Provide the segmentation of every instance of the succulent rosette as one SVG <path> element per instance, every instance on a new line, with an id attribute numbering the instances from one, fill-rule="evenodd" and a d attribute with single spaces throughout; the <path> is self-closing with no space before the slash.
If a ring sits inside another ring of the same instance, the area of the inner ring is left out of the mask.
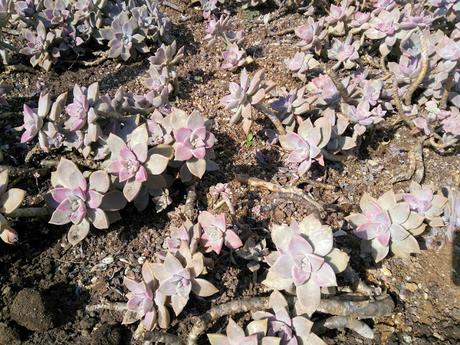
<path id="1" fill-rule="evenodd" d="M 116 176 L 119 182 L 124 184 L 123 189 L 123 193 L 128 201 L 134 200 L 141 190 L 144 183 L 147 183 L 151 175 L 160 175 L 166 168 L 173 155 L 173 150 L 171 146 L 162 144 L 156 146 L 148 150 L 148 135 L 147 126 L 144 124 L 135 129 L 129 136 L 127 142 L 116 135 L 111 133 L 108 138 L 107 143 L 111 152 L 111 156 L 107 168 L 108 172 Z"/>
<path id="2" fill-rule="evenodd" d="M 443 195 L 434 192 L 433 186 L 429 185 L 421 185 L 413 181 L 412 181 L 409 187 L 409 193 L 404 193 L 402 196 L 403 200 L 409 204 L 411 211 L 412 211 L 424 216 L 429 222 L 430 226 L 434 227 L 445 225 L 441 217 L 448 200 Z"/>
<path id="3" fill-rule="evenodd" d="M 242 246 L 243 244 L 240 238 L 233 230 L 227 229 L 227 226 L 225 218 L 225 214 L 214 215 L 206 211 L 202 211 L 198 217 L 198 221 L 203 230 L 201 237 L 204 243 L 204 245 L 209 251 L 213 251 L 217 254 L 220 254 L 223 245 L 231 249 L 236 249 Z"/>
<path id="4" fill-rule="evenodd" d="M 167 253 L 163 263 L 156 263 L 152 264 L 152 273 L 159 282 L 158 291 L 162 294 L 169 297 L 168 303 L 172 306 L 176 316 L 180 314 L 187 303 L 191 292 L 202 297 L 207 297 L 213 295 L 218 291 L 214 285 L 206 280 L 198 277 L 205 272 L 203 253 L 192 253 L 188 245 L 184 241 L 176 254 Z"/>
<path id="5" fill-rule="evenodd" d="M 119 218 L 117 211 L 121 209 L 126 205 L 126 201 L 122 194 L 118 191 L 109 191 L 110 187 L 110 177 L 106 172 L 101 170 L 93 172 L 89 176 L 88 181 L 75 164 L 65 158 L 61 158 L 56 171 L 53 173 L 51 181 L 54 188 L 49 191 L 48 202 L 55 210 L 52 215 L 49 223 L 57 225 L 61 225 L 72 223 L 68 236 L 69 243 L 73 245 L 77 244 L 85 238 L 89 232 L 91 224 L 98 229 L 107 229 L 112 221 Z"/>
<path id="6" fill-rule="evenodd" d="M 9 224 L 5 216 L 7 216 L 14 212 L 21 204 L 25 196 L 25 191 L 21 189 L 16 188 L 12 188 L 8 189 L 8 185 L 9 179 L 8 174 L 8 170 L 4 170 L 0 172 L 0 237 L 5 243 L 12 244 L 16 243 L 18 239 L 17 233 L 15 231 Z"/>
<path id="7" fill-rule="evenodd" d="M 274 225 L 271 230 L 272 238 L 277 250 L 269 255 L 267 259 L 270 268 L 266 278 L 263 283 L 271 289 L 284 290 L 297 295 L 296 309 L 298 313 L 313 314 L 320 302 L 321 294 L 321 287 L 337 286 L 335 274 L 343 271 L 346 267 L 349 259 L 347 254 L 333 247 L 333 238 L 332 229 L 328 226 L 321 223 L 315 215 L 310 215 L 298 223 L 294 221 L 289 225 Z"/>
<path id="8" fill-rule="evenodd" d="M 170 321 L 170 316 L 168 310 L 165 306 L 166 298 L 162 293 L 158 291 L 158 282 L 154 276 L 153 271 L 153 264 L 148 261 L 145 261 L 142 267 L 142 281 L 138 282 L 125 276 L 123 283 L 129 291 L 127 294 L 128 299 L 126 312 L 123 320 L 123 324 L 130 324 L 142 319 L 144 326 L 147 331 L 151 330 L 157 325 L 162 328 L 168 328 Z"/>
<path id="9" fill-rule="evenodd" d="M 397 256 L 406 257 L 412 253 L 416 253 L 420 250 L 419 245 L 414 236 L 419 235 L 424 232 L 426 226 L 423 222 L 425 218 L 422 214 L 412 212 L 409 202 L 398 202 L 394 192 L 390 190 L 377 199 L 375 199 L 366 193 L 361 197 L 360 206 L 362 213 L 356 213 L 349 215 L 346 219 L 352 224 L 355 229 L 354 234 L 367 242 L 364 242 L 365 248 L 370 250 L 373 257 L 377 263 L 387 256 L 390 250 Z"/>
<path id="10" fill-rule="evenodd" d="M 285 135 L 281 135 L 279 138 L 281 146 L 289 152 L 286 162 L 295 166 L 299 175 L 304 175 L 310 168 L 314 160 L 317 161 L 320 165 L 324 165 L 324 161 L 321 149 L 327 145 L 331 136 L 331 125 L 326 119 L 320 118 L 313 125 L 310 119 L 304 121 L 298 126 L 297 133 L 293 132 L 290 132 Z"/>

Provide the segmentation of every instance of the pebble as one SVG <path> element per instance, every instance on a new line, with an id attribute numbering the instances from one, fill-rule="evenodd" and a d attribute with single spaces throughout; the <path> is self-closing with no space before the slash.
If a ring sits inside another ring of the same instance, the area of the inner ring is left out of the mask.
<path id="1" fill-rule="evenodd" d="M 412 338 L 411 336 L 407 334 L 403 334 L 402 337 L 404 342 L 410 344 L 412 343 Z"/>
<path id="2" fill-rule="evenodd" d="M 16 296 L 11 306 L 11 318 L 20 325 L 32 331 L 43 332 L 54 327 L 52 316 L 46 309 L 41 295 L 38 291 L 27 288 L 20 291 Z"/>

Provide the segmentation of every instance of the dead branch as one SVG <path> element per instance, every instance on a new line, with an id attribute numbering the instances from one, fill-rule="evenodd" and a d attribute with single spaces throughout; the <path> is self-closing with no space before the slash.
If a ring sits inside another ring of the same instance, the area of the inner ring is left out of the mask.
<path id="1" fill-rule="evenodd" d="M 391 182 L 394 184 L 401 182 L 410 180 L 412 179 L 418 183 L 420 183 L 423 181 L 425 169 L 423 158 L 423 148 L 426 138 L 424 135 L 415 146 L 409 153 L 409 167 L 404 171 L 393 178 Z"/>
<path id="2" fill-rule="evenodd" d="M 450 90 L 453 84 L 454 78 L 454 74 L 455 73 L 451 72 L 448 77 L 444 86 L 444 90 L 439 104 L 439 109 L 444 110 L 446 109 Z"/>
<path id="3" fill-rule="evenodd" d="M 369 339 L 374 339 L 374 333 L 372 329 L 365 323 L 354 318 L 342 316 L 334 316 L 322 321 L 315 323 L 313 332 L 316 334 L 321 334 L 327 329 L 340 329 L 347 328 L 354 331 L 363 337 Z"/>
<path id="4" fill-rule="evenodd" d="M 24 72 L 33 74 L 37 72 L 34 68 L 21 64 L 17 64 L 15 65 L 11 65 L 5 66 L 5 73 L 8 74 L 20 72 Z"/>
<path id="5" fill-rule="evenodd" d="M 44 217 L 48 216 L 52 213 L 48 207 L 32 207 L 30 208 L 19 208 L 12 212 L 12 213 L 8 214 L 9 217 L 14 218 L 25 218 Z"/>
<path id="6" fill-rule="evenodd" d="M 180 338 L 176 335 L 171 334 L 169 333 L 158 331 L 148 331 L 150 332 L 146 332 L 143 345 L 149 345 L 159 343 L 163 343 L 167 345 L 182 345 L 184 344 Z"/>
<path id="7" fill-rule="evenodd" d="M 253 107 L 265 115 L 273 124 L 278 132 L 279 135 L 285 135 L 286 131 L 284 127 L 278 117 L 267 107 L 263 104 L 257 104 Z"/>
<path id="8" fill-rule="evenodd" d="M 317 311 L 322 313 L 340 316 L 348 316 L 362 319 L 386 316 L 391 314 L 395 306 L 394 302 L 389 295 L 383 295 L 380 299 L 373 301 L 369 300 L 363 301 L 352 301 L 337 299 L 339 298 L 322 299 Z"/>
<path id="9" fill-rule="evenodd" d="M 424 36 L 423 32 L 420 31 L 421 58 L 421 62 L 420 69 L 419 73 L 417 77 L 409 86 L 404 96 L 404 101 L 407 106 L 411 106 L 412 98 L 413 94 L 422 83 L 427 73 L 428 69 L 428 50 L 427 43 Z"/>
<path id="10" fill-rule="evenodd" d="M 85 309 L 88 313 L 100 310 L 122 311 L 127 311 L 126 303 L 118 303 L 108 302 L 104 301 L 104 302 L 98 304 L 92 305 L 87 305 Z"/>
<path id="11" fill-rule="evenodd" d="M 186 342 L 187 345 L 196 345 L 200 335 L 205 332 L 211 322 L 216 320 L 224 316 L 229 315 L 258 310 L 265 310 L 270 308 L 269 303 L 269 297 L 254 297 L 252 298 L 247 298 L 233 301 L 212 307 L 210 310 L 203 315 L 197 318 Z"/>
<path id="12" fill-rule="evenodd" d="M 393 301 L 389 295 L 383 295 L 380 300 L 372 301 L 347 301 L 336 299 L 323 299 L 316 311 L 327 314 L 352 318 L 370 318 L 390 315 L 394 309 L 395 305 Z M 265 310 L 270 308 L 269 297 L 255 297 L 251 298 L 246 298 L 234 301 L 213 307 L 205 314 L 197 318 L 192 329 L 189 334 L 186 345 L 196 345 L 200 335 L 205 332 L 210 323 L 224 316 L 258 310 Z M 345 327 L 350 326 L 355 330 L 363 330 L 362 325 L 352 321 L 345 322 L 340 319 L 334 322 L 337 324 L 340 320 Z M 289 298 L 289 304 L 295 304 L 295 298 Z"/>
<path id="13" fill-rule="evenodd" d="M 244 184 L 258 188 L 266 189 L 272 192 L 288 194 L 291 194 L 299 197 L 306 201 L 317 209 L 317 210 L 322 211 L 324 207 L 319 203 L 309 196 L 302 190 L 296 187 L 291 186 L 285 187 L 266 181 L 256 178 L 241 174 L 237 174 L 235 177 L 237 181 Z"/>
<path id="14" fill-rule="evenodd" d="M 184 208 L 184 214 L 190 221 L 194 221 L 196 214 L 195 209 L 195 205 L 197 198 L 196 188 L 196 184 L 193 184 L 187 188 L 187 194 L 185 203 Z"/>

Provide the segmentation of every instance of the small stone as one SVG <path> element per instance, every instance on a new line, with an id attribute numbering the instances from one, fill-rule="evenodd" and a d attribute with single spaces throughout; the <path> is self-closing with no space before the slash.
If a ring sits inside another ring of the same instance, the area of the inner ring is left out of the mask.
<path id="1" fill-rule="evenodd" d="M 382 274 L 388 277 L 391 277 L 392 275 L 391 271 L 387 268 L 383 267 L 384 268 L 380 268 L 382 269 L 380 270 Z"/>
<path id="2" fill-rule="evenodd" d="M 408 344 L 411 344 L 412 342 L 412 338 L 411 336 L 407 334 L 403 334 L 402 337 L 404 342 Z"/>
<path id="3" fill-rule="evenodd" d="M 122 341 L 122 335 L 119 326 L 104 324 L 97 329 L 97 330 L 92 333 L 91 341 L 91 345 L 121 345 Z"/>
<path id="4" fill-rule="evenodd" d="M 0 344 L 17 345 L 21 344 L 20 338 L 16 331 L 5 324 L 4 323 L 0 323 Z"/>
<path id="5" fill-rule="evenodd" d="M 415 292 L 418 288 L 417 284 L 413 283 L 409 283 L 411 282 L 405 284 L 405 288 L 411 292 Z"/>
<path id="6" fill-rule="evenodd" d="M 11 318 L 20 325 L 32 331 L 44 332 L 54 327 L 53 323 L 52 316 L 46 309 L 41 294 L 35 290 L 27 288 L 20 291 L 16 296 L 11 306 Z"/>

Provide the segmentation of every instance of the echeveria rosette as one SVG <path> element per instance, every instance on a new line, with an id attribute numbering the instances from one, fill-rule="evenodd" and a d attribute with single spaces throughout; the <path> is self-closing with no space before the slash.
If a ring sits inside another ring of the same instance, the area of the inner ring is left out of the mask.
<path id="1" fill-rule="evenodd" d="M 263 334 L 280 340 L 275 344 L 282 345 L 299 345 L 303 344 L 316 345 L 326 345 L 316 334 L 311 332 L 313 324 L 311 320 L 299 315 L 291 318 L 287 301 L 283 295 L 275 289 L 270 296 L 270 306 L 273 310 L 273 313 L 264 311 L 258 311 L 253 313 L 252 318 L 258 323 L 251 323 L 250 331 L 259 331 L 253 333 Z M 266 321 L 266 324 L 262 322 L 260 321 Z"/>
<path id="2" fill-rule="evenodd" d="M 327 34 L 326 30 L 323 31 L 323 20 L 321 19 L 315 22 L 312 16 L 307 19 L 307 23 L 295 28 L 295 32 L 296 36 L 302 40 L 298 45 L 301 49 L 305 51 L 312 50 L 319 55 L 321 51 L 321 41 L 325 38 Z"/>
<path id="3" fill-rule="evenodd" d="M 138 28 L 136 20 L 134 17 L 129 18 L 128 13 L 123 11 L 113 20 L 110 28 L 104 28 L 100 30 L 101 35 L 104 39 L 109 41 L 108 45 L 110 48 L 108 54 L 109 58 L 116 58 L 120 56 L 125 62 L 137 51 L 144 53 L 149 52 L 149 49 L 145 43 L 145 36 L 136 32 Z"/>
<path id="4" fill-rule="evenodd" d="M 225 106 L 226 110 L 230 110 L 234 114 L 230 120 L 230 124 L 239 124 L 242 120 L 243 129 L 248 134 L 253 121 L 252 114 L 252 106 L 260 103 L 265 98 L 266 92 L 264 81 L 264 71 L 260 70 L 255 74 L 251 81 L 245 68 L 240 72 L 240 85 L 234 82 L 230 82 L 229 87 L 230 94 L 222 98 L 221 103 Z"/>
<path id="5" fill-rule="evenodd" d="M 25 191 L 17 188 L 8 189 L 8 185 L 9 179 L 7 170 L 0 171 L 0 237 L 5 243 L 12 244 L 16 243 L 18 239 L 17 233 L 15 231 L 9 224 L 5 216 L 7 216 L 17 209 L 21 204 L 25 196 Z"/>
<path id="6" fill-rule="evenodd" d="M 333 68 L 335 69 L 339 68 L 341 64 L 347 69 L 355 68 L 356 64 L 355 60 L 359 59 L 358 51 L 360 46 L 360 42 L 356 41 L 352 42 L 353 38 L 351 34 L 349 34 L 344 42 L 334 38 L 333 41 L 332 46 L 327 52 L 330 59 L 338 61 Z"/>
<path id="7" fill-rule="evenodd" d="M 192 253 L 187 244 L 182 243 L 180 248 L 175 255 L 167 253 L 163 263 L 156 263 L 152 264 L 152 273 L 159 282 L 158 291 L 164 295 L 170 297 L 170 303 L 176 315 L 179 315 L 187 303 L 191 292 L 201 297 L 208 297 L 214 294 L 218 291 L 214 285 L 206 280 L 198 277 L 204 272 L 204 258 L 201 252 Z"/>
<path id="8" fill-rule="evenodd" d="M 73 99 L 71 103 L 66 106 L 65 110 L 68 115 L 68 119 L 64 123 L 65 128 L 71 131 L 81 130 L 87 123 L 87 119 L 91 116 L 96 117 L 96 114 L 90 115 L 90 112 L 95 112 L 93 107 L 95 104 L 99 96 L 99 86 L 97 82 L 92 84 L 87 88 L 75 84 L 73 90 Z"/>
<path id="9" fill-rule="evenodd" d="M 399 31 L 399 22 L 401 15 L 399 8 L 394 8 L 391 12 L 387 10 L 382 10 L 378 15 L 371 19 L 369 23 L 370 27 L 364 33 L 369 39 L 374 40 L 378 40 L 382 39 L 384 41 L 379 45 L 379 50 L 382 56 L 386 56 L 390 53 L 391 49 L 396 42 L 397 38 L 402 38 L 398 36 L 404 35 L 404 31 Z"/>
<path id="10" fill-rule="evenodd" d="M 434 188 L 430 185 L 421 185 L 413 181 L 409 185 L 409 193 L 402 194 L 402 197 L 405 202 L 409 203 L 411 211 L 415 212 L 423 216 L 428 220 L 431 227 L 440 227 L 444 225 L 444 222 L 441 217 L 448 200 L 442 195 L 438 193 L 434 193 Z"/>
<path id="11" fill-rule="evenodd" d="M 420 251 L 419 245 L 414 236 L 420 235 L 424 232 L 426 225 L 423 223 L 425 218 L 423 215 L 411 211 L 409 202 L 398 202 L 394 193 L 391 189 L 376 200 L 366 193 L 361 197 L 360 206 L 362 213 L 355 213 L 350 215 L 346 218 L 352 225 L 355 229 L 354 234 L 363 240 L 364 250 L 368 246 L 375 261 L 379 262 L 387 256 L 391 248 L 393 254 L 400 257 L 407 257 L 412 253 L 416 253 Z"/>
<path id="12" fill-rule="evenodd" d="M 153 265 L 149 261 L 145 261 L 142 267 L 142 281 L 138 282 L 125 276 L 123 283 L 129 291 L 127 294 L 128 299 L 126 312 L 123 320 L 123 324 L 130 324 L 143 319 L 144 328 L 149 331 L 158 326 L 165 329 L 169 326 L 170 320 L 169 312 L 165 305 L 166 300 L 166 296 L 157 290 L 159 284 L 153 273 Z"/>
<path id="13" fill-rule="evenodd" d="M 217 254 L 220 254 L 223 245 L 231 249 L 236 249 L 242 246 L 243 244 L 240 238 L 233 230 L 227 229 L 227 226 L 225 218 L 225 214 L 214 215 L 206 211 L 202 211 L 198 217 L 198 221 L 203 230 L 201 237 L 205 248 L 209 251 L 213 251 Z"/>
<path id="14" fill-rule="evenodd" d="M 49 51 L 50 46 L 52 45 L 57 35 L 53 32 L 48 32 L 43 22 L 39 20 L 35 30 L 37 31 L 25 30 L 23 34 L 27 42 L 26 46 L 19 51 L 22 54 L 31 56 L 30 61 L 31 65 L 34 67 L 38 65 L 42 67 L 47 71 L 49 71 L 51 67 L 52 63 L 52 57 Z"/>
<path id="15" fill-rule="evenodd" d="M 295 89 L 289 92 L 285 92 L 285 94 L 281 96 L 270 104 L 272 108 L 277 114 L 278 118 L 281 120 L 282 124 L 286 126 L 288 130 L 294 130 L 296 123 L 296 117 L 305 113 L 311 108 L 310 99 L 304 98 L 306 93 L 306 88 L 305 86 L 299 89 Z"/>
<path id="16" fill-rule="evenodd" d="M 384 121 L 384 117 L 386 113 L 382 108 L 381 105 L 379 105 L 371 110 L 369 102 L 366 100 L 361 100 L 357 106 L 352 105 L 345 103 L 341 103 L 342 113 L 347 116 L 351 123 L 355 124 L 354 128 L 357 133 L 361 135 L 365 132 L 367 127 L 377 124 Z"/>
<path id="17" fill-rule="evenodd" d="M 229 321 L 226 330 L 226 335 L 214 333 L 207 334 L 208 339 L 211 345 L 259 345 L 258 336 L 260 334 L 255 334 L 257 333 L 247 335 L 243 329 L 237 325 L 233 319 L 229 318 Z M 266 331 L 266 321 L 265 323 L 265 333 Z M 260 326 L 256 328 L 259 330 Z"/>
<path id="18" fill-rule="evenodd" d="M 308 83 L 306 87 L 309 92 L 317 97 L 317 101 L 316 102 L 320 105 L 330 105 L 335 103 L 340 100 L 340 95 L 337 88 L 332 79 L 328 75 L 324 74 L 320 74 L 320 75 L 312 79 L 310 83 Z"/>
<path id="19" fill-rule="evenodd" d="M 128 201 L 134 200 L 141 190 L 143 184 L 149 180 L 149 175 L 161 175 L 166 168 L 173 155 L 173 148 L 169 145 L 158 145 L 148 150 L 148 135 L 147 126 L 144 124 L 135 129 L 129 136 L 127 142 L 116 135 L 111 133 L 107 141 L 108 147 L 111 152 L 110 160 L 106 171 L 118 177 L 118 181 L 124 184 L 123 193 Z"/>
<path id="20" fill-rule="evenodd" d="M 324 166 L 324 160 L 321 149 L 327 145 L 331 136 L 331 124 L 325 119 L 321 118 L 316 121 L 314 126 L 309 118 L 303 122 L 298 126 L 297 133 L 292 132 L 279 136 L 279 140 L 282 148 L 289 152 L 289 154 L 285 161 L 289 164 L 296 166 L 297 172 L 300 176 L 306 173 L 310 168 L 314 160 L 315 161 Z"/>
<path id="21" fill-rule="evenodd" d="M 188 219 L 179 227 L 170 229 L 170 236 L 165 241 L 166 246 L 169 253 L 175 254 L 180 248 L 183 242 L 188 246 L 191 253 L 195 253 L 197 250 L 200 238 L 201 238 L 202 230 L 199 224 L 194 224 Z"/>
<path id="22" fill-rule="evenodd" d="M 344 271 L 348 263 L 348 255 L 337 249 L 333 248 L 333 238 L 332 229 L 326 225 L 322 225 L 316 216 L 310 215 L 298 223 L 293 221 L 290 226 L 285 224 L 272 226 L 271 236 L 277 250 L 268 256 L 267 261 L 271 267 L 263 283 L 270 288 L 295 293 L 298 299 L 296 306 L 297 313 L 304 313 L 311 315 L 317 308 L 320 302 L 321 294 L 321 287 L 337 286 L 335 274 Z"/>
<path id="23" fill-rule="evenodd" d="M 49 222 L 50 224 L 61 225 L 72 223 L 68 236 L 69 243 L 75 245 L 81 241 L 87 236 L 91 224 L 98 229 L 107 229 L 111 222 L 111 214 L 125 207 L 126 201 L 121 192 L 115 191 L 109 191 L 110 187 L 110 177 L 106 172 L 101 170 L 91 173 L 87 181 L 76 165 L 72 162 L 62 157 L 55 173 L 53 173 L 51 181 L 54 188 L 49 192 L 48 203 L 55 209 Z"/>
<path id="24" fill-rule="evenodd" d="M 245 63 L 246 52 L 244 50 L 240 49 L 238 45 L 234 43 L 234 44 L 228 46 L 226 50 L 222 53 L 223 59 L 223 63 L 221 67 L 228 70 L 233 71 L 237 69 L 239 67 L 244 65 Z"/>
<path id="25" fill-rule="evenodd" d="M 203 176 L 206 171 L 207 165 L 207 151 L 210 151 L 215 144 L 216 140 L 213 134 L 207 131 L 203 117 L 197 111 L 193 111 L 188 118 L 184 127 L 180 127 L 173 130 L 175 142 L 173 146 L 175 151 L 174 159 L 181 162 L 185 161 L 185 164 L 191 174 L 199 178 Z"/>
<path id="26" fill-rule="evenodd" d="M 64 109 L 67 98 L 67 93 L 63 93 L 57 97 L 56 101 L 52 102 L 51 98 L 49 93 L 41 93 L 38 104 L 38 108 L 32 108 L 25 104 L 23 107 L 24 122 L 23 126 L 24 132 L 21 137 L 21 143 L 30 142 L 34 137 L 38 135 L 40 147 L 46 152 L 48 152 L 50 148 L 57 148 L 62 145 L 63 135 L 59 133 L 57 123 Z"/>

